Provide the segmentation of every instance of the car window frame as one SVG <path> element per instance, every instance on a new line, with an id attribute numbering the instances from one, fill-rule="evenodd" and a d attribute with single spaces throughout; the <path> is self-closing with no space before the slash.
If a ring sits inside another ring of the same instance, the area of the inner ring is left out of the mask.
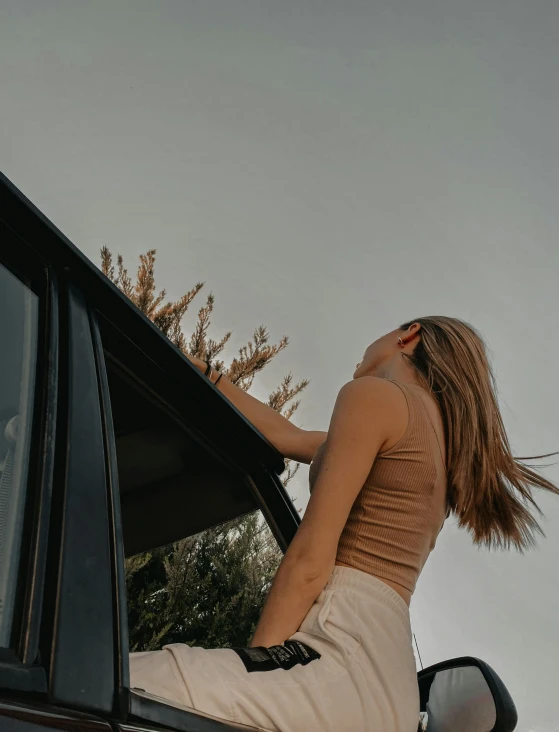
<path id="1" fill-rule="evenodd" d="M 45 592 L 40 642 L 49 677 L 49 701 L 56 705 L 90 711 L 101 716 L 110 716 L 115 708 L 115 667 L 113 585 L 111 571 L 105 454 L 96 363 L 87 300 L 67 272 L 61 276 L 60 319 L 61 325 L 59 383 L 59 414 Z"/>
<path id="2" fill-rule="evenodd" d="M 126 718 L 129 705 L 128 691 L 130 687 L 129 654 L 129 641 L 124 556 L 124 542 L 119 489 L 117 457 L 107 370 L 97 313 L 90 309 L 89 316 L 91 326 L 100 400 L 106 472 L 111 571 L 113 586 L 113 620 L 115 651 L 114 661 L 115 667 L 115 711 L 118 717 Z"/>

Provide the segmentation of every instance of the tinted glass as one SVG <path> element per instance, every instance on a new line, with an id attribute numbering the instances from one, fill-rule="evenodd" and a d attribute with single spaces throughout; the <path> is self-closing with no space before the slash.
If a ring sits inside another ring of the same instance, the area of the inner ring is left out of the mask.
<path id="1" fill-rule="evenodd" d="M 0 346 L 1 350 L 0 367 L 0 647 L 9 647 L 18 572 L 29 457 L 29 449 L 37 349 L 38 297 L 6 269 L 0 265 Z"/>
<path id="2" fill-rule="evenodd" d="M 159 650 L 164 644 L 185 643 L 207 648 L 246 647 L 251 640 L 272 580 L 281 559 L 282 554 L 261 512 L 257 511 L 167 546 L 126 559 L 126 575 L 130 644 L 130 651 Z"/>

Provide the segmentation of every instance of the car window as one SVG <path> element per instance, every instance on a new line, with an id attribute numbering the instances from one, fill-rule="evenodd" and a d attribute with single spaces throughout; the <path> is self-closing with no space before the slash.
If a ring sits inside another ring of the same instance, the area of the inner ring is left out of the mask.
<path id="1" fill-rule="evenodd" d="M 4 267 L 0 265 L 0 346 L 1 350 L 0 367 L 0 647 L 9 648 L 17 582 L 28 469 L 32 410 L 34 393 L 38 326 L 38 298 L 32 291 Z"/>
<path id="2" fill-rule="evenodd" d="M 175 413 L 173 396 L 181 387 L 174 387 L 164 378 L 141 371 L 140 357 L 130 361 L 115 339 L 105 356 L 115 447 L 124 545 L 129 644 L 130 652 L 159 650 L 165 644 L 181 642 L 211 648 L 247 645 L 251 638 L 273 576 L 282 557 L 282 553 L 258 505 L 245 475 L 195 434 L 200 405 L 193 394 L 181 411 Z"/>

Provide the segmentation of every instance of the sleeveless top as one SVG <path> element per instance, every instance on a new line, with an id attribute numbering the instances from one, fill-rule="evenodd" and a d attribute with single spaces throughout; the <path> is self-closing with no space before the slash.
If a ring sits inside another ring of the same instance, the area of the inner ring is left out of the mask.
<path id="1" fill-rule="evenodd" d="M 393 447 L 377 455 L 366 480 L 353 505 L 339 541 L 336 559 L 352 567 L 398 584 L 413 593 L 420 573 L 433 548 L 447 516 L 447 479 L 442 450 L 428 411 L 418 392 L 421 387 L 390 380 L 400 388 L 406 398 L 409 416 L 406 432 Z M 309 471 L 310 492 L 317 476 L 326 442 L 315 453 Z"/>

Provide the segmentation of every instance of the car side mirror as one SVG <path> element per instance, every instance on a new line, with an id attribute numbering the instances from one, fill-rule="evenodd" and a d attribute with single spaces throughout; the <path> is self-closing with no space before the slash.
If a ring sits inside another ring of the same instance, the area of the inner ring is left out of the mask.
<path id="1" fill-rule="evenodd" d="M 512 732 L 516 727 L 518 719 L 517 713 L 513 700 L 502 681 L 489 665 L 478 659 L 470 657 L 462 657 L 434 665 L 419 672 L 418 677 L 420 696 L 420 732 Z"/>

